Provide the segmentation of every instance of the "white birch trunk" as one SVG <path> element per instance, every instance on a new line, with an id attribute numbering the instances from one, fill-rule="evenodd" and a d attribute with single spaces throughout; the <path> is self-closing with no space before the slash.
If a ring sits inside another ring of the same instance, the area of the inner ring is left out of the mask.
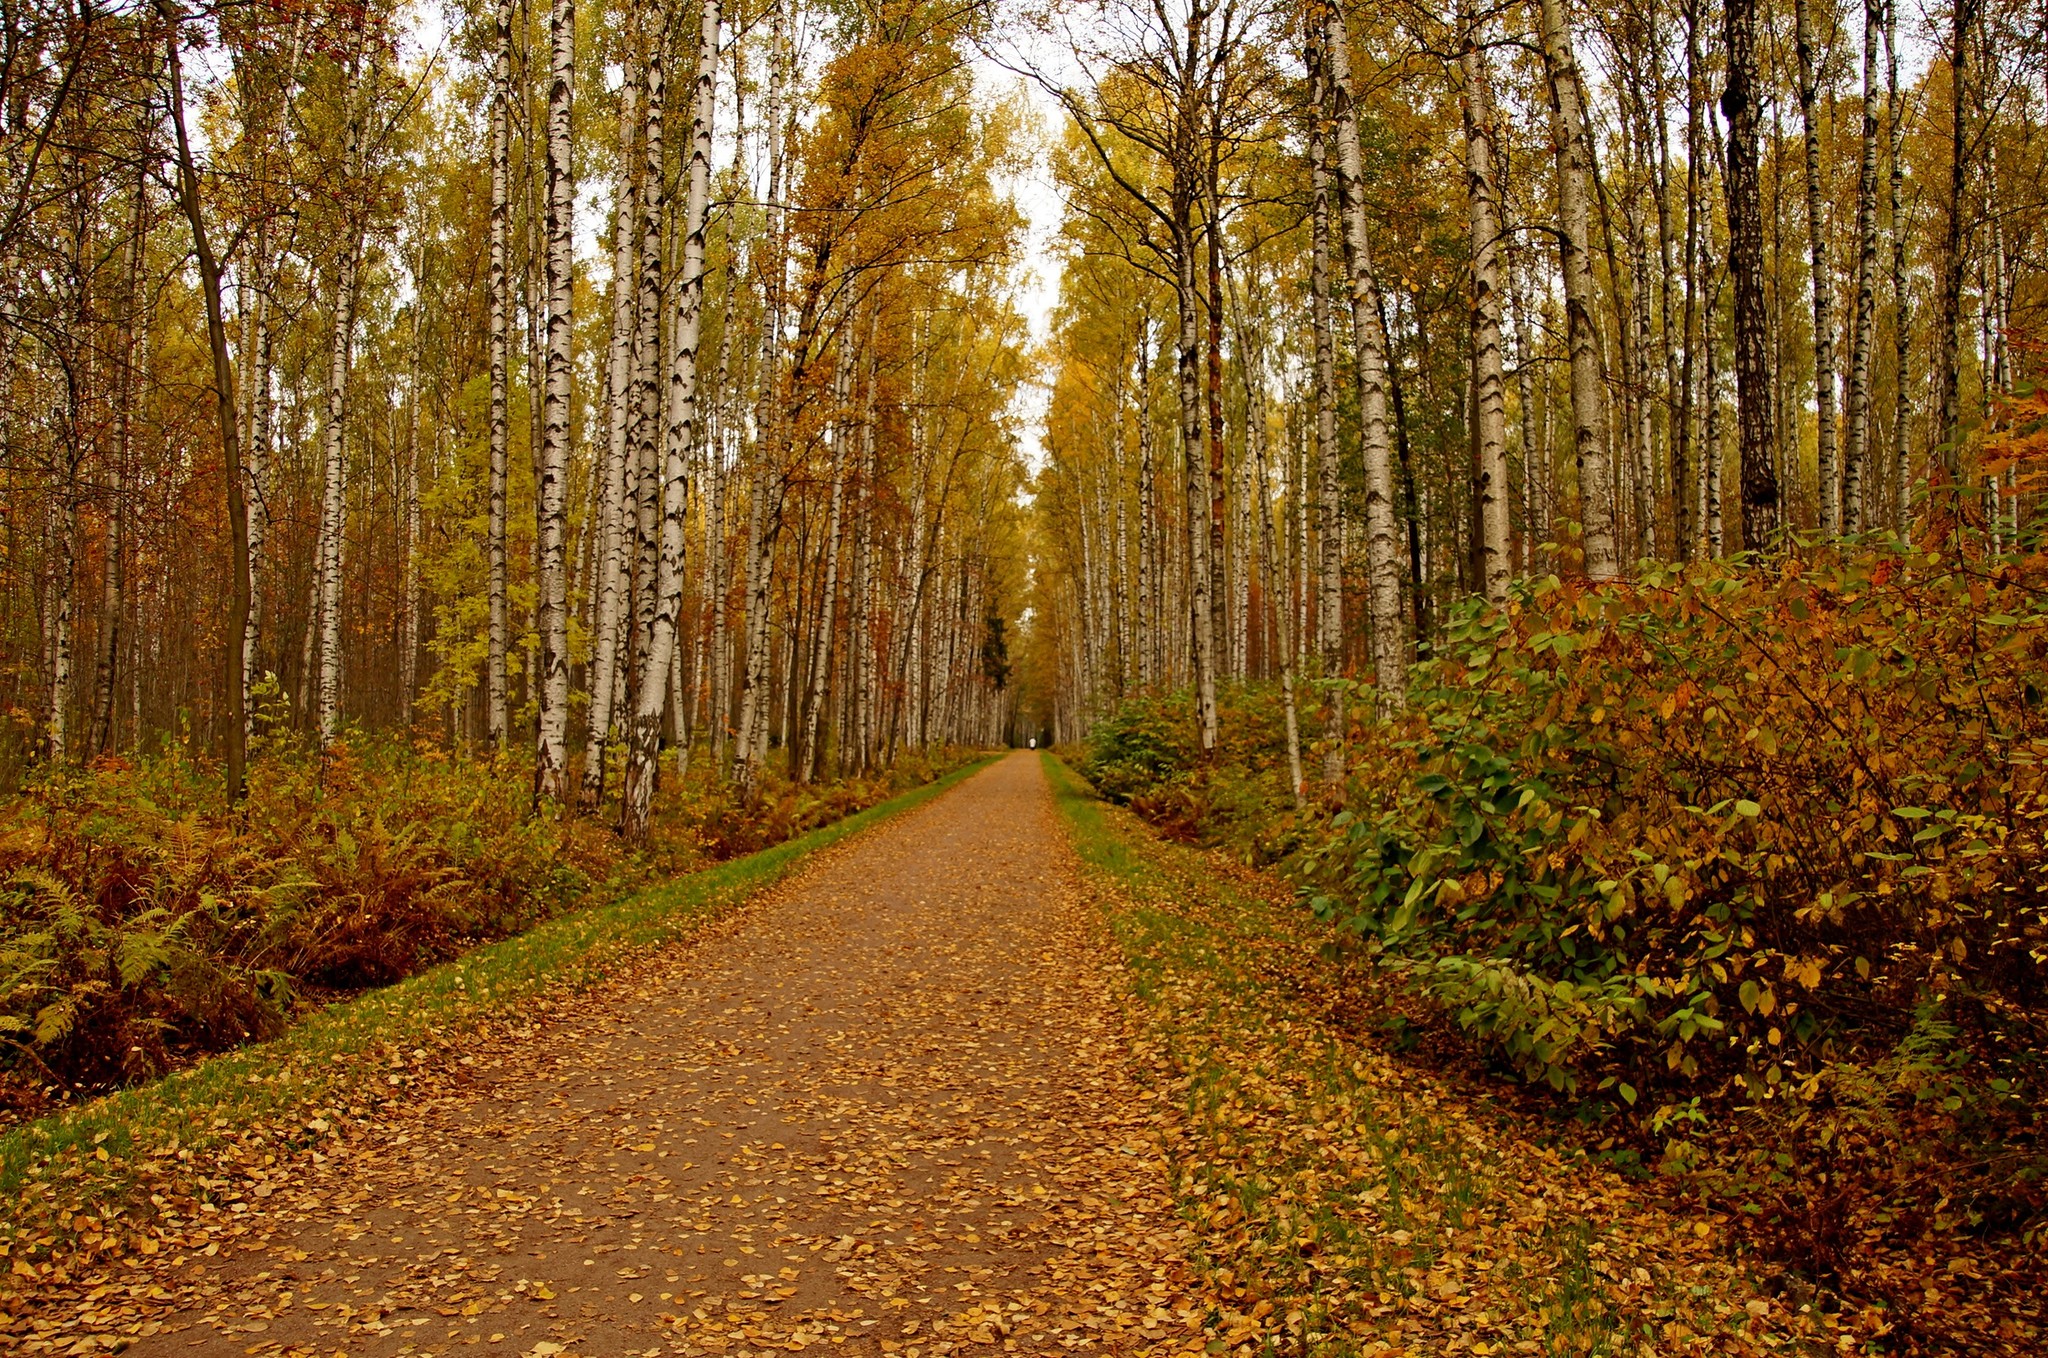
<path id="1" fill-rule="evenodd" d="M 691 153 L 687 167 L 683 226 L 684 240 L 676 310 L 675 350 L 670 370 L 661 521 L 653 626 L 643 666 L 626 778 L 626 827 L 630 838 L 645 838 L 659 746 L 663 708 L 668 699 L 668 680 L 674 661 L 683 595 L 688 469 L 700 436 L 697 361 L 701 339 L 709 174 L 722 13 L 719 0 L 703 0 L 698 63 L 694 86 Z"/>
<path id="2" fill-rule="evenodd" d="M 1540 0 L 1544 50 L 1550 93 L 1552 134 L 1556 148 L 1559 204 L 1559 251 L 1566 303 L 1574 447 L 1579 480 L 1580 512 L 1586 573 L 1595 581 L 1612 580 L 1621 574 L 1613 522 L 1613 498 L 1609 457 L 1604 440 L 1606 417 L 1599 367 L 1595 287 L 1588 193 L 1589 164 L 1579 74 L 1562 0 Z"/>
<path id="3" fill-rule="evenodd" d="M 1860 534 L 1866 527 L 1866 470 L 1869 458 L 1872 406 L 1872 353 L 1875 331 L 1875 294 L 1878 263 L 1878 227 L 1876 205 L 1880 103 L 1878 64 L 1881 0 L 1865 0 L 1863 34 L 1863 99 L 1856 207 L 1857 253 L 1854 274 L 1854 295 L 1844 450 L 1843 527 L 1848 534 Z"/>
<path id="4" fill-rule="evenodd" d="M 1333 4 L 1326 10 L 1326 49 L 1335 108 L 1337 180 L 1347 258 L 1361 422 L 1361 448 L 1365 471 L 1369 618 L 1371 622 L 1376 711 L 1384 721 L 1405 707 L 1406 643 L 1401 596 L 1401 546 L 1394 512 L 1393 451 L 1387 415 L 1387 345 L 1367 232 L 1361 150 L 1350 75 L 1348 33 L 1341 8 Z"/>
<path id="5" fill-rule="evenodd" d="M 1326 122 L 1331 101 L 1324 33 L 1312 36 L 1309 47 L 1311 117 L 1308 132 L 1308 153 L 1311 175 L 1311 318 L 1315 388 L 1316 508 L 1317 557 L 1315 634 L 1324 688 L 1322 781 L 1332 790 L 1341 783 L 1344 766 L 1344 689 L 1336 681 L 1342 674 L 1342 524 L 1341 451 L 1337 434 L 1337 384 L 1331 294 L 1332 243 L 1330 226 L 1334 209 L 1327 159 Z"/>
<path id="6" fill-rule="evenodd" d="M 1501 348 L 1500 219 L 1495 171 L 1495 123 L 1487 62 L 1470 12 L 1464 17 L 1468 28 L 1460 56 L 1472 264 L 1471 333 L 1477 504 L 1478 511 L 1480 583 L 1489 600 L 1505 602 L 1511 573 L 1508 470 L 1506 450 L 1505 395 Z"/>
<path id="7" fill-rule="evenodd" d="M 345 503 L 345 404 L 358 276 L 357 245 L 351 241 L 339 262 L 329 360 L 324 438 L 323 491 L 319 536 L 318 730 L 322 747 L 336 735 L 340 720 L 342 549 Z"/>
<path id="8" fill-rule="evenodd" d="M 541 445 L 536 488 L 537 618 L 539 657 L 535 795 L 561 801 L 567 791 L 566 744 L 569 696 L 566 549 L 566 504 L 572 391 L 574 191 L 571 116 L 574 74 L 575 0 L 550 0 L 551 55 L 546 134 L 546 343 Z"/>
<path id="9" fill-rule="evenodd" d="M 628 516 L 628 468 L 639 449 L 630 440 L 639 393 L 635 381 L 644 358 L 639 327 L 641 221 L 638 202 L 646 177 L 644 163 L 633 156 L 640 112 L 638 83 L 629 75 L 619 95 L 619 184 L 615 208 L 611 330 L 607 356 L 608 434 L 599 470 L 596 515 L 591 530 L 596 549 L 594 592 L 596 599 L 587 732 L 579 800 L 594 811 L 602 800 L 617 684 L 626 584 L 625 551 L 632 522 Z M 650 80 L 648 118 L 653 120 L 655 94 Z"/>
<path id="10" fill-rule="evenodd" d="M 491 196 L 488 276 L 490 392 L 489 397 L 489 453 L 487 530 L 488 606 L 485 694 L 488 739 L 494 749 L 504 749 L 509 733 L 507 674 L 508 619 L 507 604 L 507 486 L 509 466 L 509 147 L 512 88 L 511 56 L 513 0 L 499 0 L 495 18 L 494 87 L 490 118 Z"/>
<path id="11" fill-rule="evenodd" d="M 1821 131 L 1816 111 L 1819 92 L 1813 38 L 1810 0 L 1795 0 L 1795 44 L 1798 67 L 1798 93 L 1802 114 L 1810 286 L 1813 311 L 1818 493 L 1821 532 L 1827 537 L 1839 536 L 1843 525 L 1842 490 L 1837 459 L 1835 331 L 1832 270 L 1828 258 L 1823 201 L 1826 190 L 1821 167 Z"/>

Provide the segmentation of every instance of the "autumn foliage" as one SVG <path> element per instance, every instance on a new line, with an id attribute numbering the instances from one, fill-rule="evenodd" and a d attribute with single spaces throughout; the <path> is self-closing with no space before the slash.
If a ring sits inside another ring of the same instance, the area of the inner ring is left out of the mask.
<path id="1" fill-rule="evenodd" d="M 507 758 L 490 763 L 368 738 L 331 746 L 325 761 L 276 750 L 258 764 L 247 804 L 236 813 L 224 806 L 217 768 L 190 759 L 179 745 L 142 760 L 107 759 L 86 770 L 55 770 L 0 808 L 0 1119 L 150 1076 L 201 1054 L 276 1035 L 303 1007 L 388 982 L 633 886 L 770 846 L 879 801 L 958 759 L 948 753 L 908 756 L 876 776 L 798 787 L 771 775 L 755 808 L 742 816 L 731 784 L 711 777 L 672 782 L 657 803 L 655 836 L 646 854 L 630 852 L 608 826 L 589 818 L 532 812 L 531 770 Z"/>
<path id="2" fill-rule="evenodd" d="M 1548 578 L 1523 588 L 1508 608 L 1464 607 L 1414 678 L 1408 717 L 1364 739 L 1335 815 L 1244 817 L 1234 832 L 1283 857 L 1311 904 L 1410 1014 L 1465 1033 L 1477 1053 L 1554 1094 L 1668 1170 L 1704 1173 L 1745 1198 L 1789 1251 L 1825 1270 L 1838 1263 L 1849 1230 L 2022 1225 L 2048 1209 L 2040 1108 L 2048 1045 L 2048 889 L 2041 870 L 2048 821 L 2047 560 L 1955 558 L 1898 544 L 1756 564 L 1707 563 L 1656 570 L 1628 588 L 1590 589 Z M 1157 778 L 1131 780 L 1129 720 L 1102 727 L 1094 763 L 1128 799 L 1229 810 L 1246 796 L 1201 791 L 1245 774 L 1160 763 Z M 1263 773 L 1270 807 L 1284 804 L 1284 784 Z"/>

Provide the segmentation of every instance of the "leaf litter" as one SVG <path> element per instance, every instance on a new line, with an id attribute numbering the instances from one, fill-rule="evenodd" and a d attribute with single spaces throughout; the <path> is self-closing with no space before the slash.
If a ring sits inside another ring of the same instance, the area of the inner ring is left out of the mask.
<path id="1" fill-rule="evenodd" d="M 406 1096 L 365 1118 L 338 1109 L 307 1124 L 316 1153 L 257 1152 L 170 1222 L 158 1249 L 17 1294 L 0 1336 L 20 1353 L 247 1354 L 757 1354 L 817 1348 L 867 1354 L 1199 1352 L 1212 1336 L 1184 1261 L 1193 1237 L 1169 1193 L 1154 1104 L 1130 1065 L 1118 962 L 1073 871 L 1035 760 L 1019 757 L 819 858 L 735 916 L 579 995 L 552 997 L 519 1024 L 466 1036 L 446 1049 L 394 1053 L 387 1079 Z"/>
<path id="2" fill-rule="evenodd" d="M 1387 1356 L 1552 1354 L 1657 1355 L 1837 1352 L 1868 1338 L 1873 1326 L 1764 1289 L 1732 1251 L 1726 1216 L 1696 1211 L 1531 1134 L 1537 1129 L 1332 1021 L 1340 1004 L 1298 905 L 1280 885 L 1217 854 L 1160 840 L 1130 814 L 1088 797 L 1071 775 L 1055 765 L 1062 807 L 1130 972 L 1139 1057 L 1176 1115 L 1160 1118 L 1163 1146 L 1183 1215 L 1199 1229 L 1190 1262 L 1217 1299 L 1213 1352 Z"/>
<path id="3" fill-rule="evenodd" d="M 1849 1348 L 1868 1328 L 1762 1291 L 1730 1253 L 1723 1222 L 1651 1200 L 1638 1185 L 1518 1135 L 1473 1100 L 1332 1029 L 1300 986 L 1302 934 L 1252 878 L 1224 885 L 1228 864 L 1067 809 L 1086 868 L 1076 862 L 1034 759 L 1018 755 L 928 805 L 823 854 L 742 911 L 582 992 L 535 1000 L 515 1021 L 390 1055 L 387 1083 L 279 1135 L 248 1138 L 192 1199 L 164 1203 L 154 1250 L 25 1281 L 0 1314 L 0 1346 L 26 1353 L 733 1355 L 819 1350 L 859 1354 L 1650 1354 L 1808 1352 Z"/>

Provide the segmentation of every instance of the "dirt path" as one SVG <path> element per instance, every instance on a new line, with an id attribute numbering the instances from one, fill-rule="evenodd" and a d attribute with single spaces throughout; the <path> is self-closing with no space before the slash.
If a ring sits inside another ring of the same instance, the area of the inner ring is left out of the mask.
<path id="1" fill-rule="evenodd" d="M 750 1354 L 824 1346 L 843 1353 L 1170 1352 L 1201 1343 L 1180 1295 L 1179 1244 L 1147 1098 L 1129 1074 L 1112 957 L 1079 893 L 1036 757 L 1017 754 L 935 801 L 831 852 L 716 931 L 483 1061 L 462 1095 L 426 1104 L 312 1174 L 299 1176 L 257 1204 L 268 1240 L 215 1257 L 163 1262 L 158 1315 L 122 1307 L 134 1355 L 303 1353 Z"/>

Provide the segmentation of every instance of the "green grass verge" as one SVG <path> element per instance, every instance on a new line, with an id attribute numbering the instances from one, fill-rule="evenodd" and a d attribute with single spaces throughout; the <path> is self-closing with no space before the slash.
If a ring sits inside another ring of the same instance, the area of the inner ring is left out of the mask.
<path id="1" fill-rule="evenodd" d="M 553 919 L 385 988 L 313 1012 L 278 1039 L 234 1050 L 153 1081 L 13 1128 L 0 1137 L 0 1256 L 39 1255 L 77 1243 L 93 1250 L 117 1248 L 135 1233 L 121 1226 L 152 1193 L 197 1173 L 211 1149 L 237 1140 L 247 1129 L 363 1102 L 363 1085 L 374 1078 L 378 1098 L 403 1090 L 410 1076 L 388 1073 L 391 1052 L 444 1045 L 449 1035 L 501 1015 L 544 990 L 593 986 L 637 955 L 682 937 L 784 877 L 817 852 L 935 797 L 993 762 L 989 755 L 899 796 L 763 851 Z M 319 1130 L 282 1140 L 315 1141 Z"/>
<path id="2" fill-rule="evenodd" d="M 1160 840 L 1128 813 L 1109 807 L 1051 753 L 1043 763 L 1074 847 L 1097 888 L 1107 926 L 1126 963 L 1144 1074 L 1169 1091 L 1181 1117 L 1164 1133 L 1182 1215 L 1195 1230 L 1197 1264 L 1220 1302 L 1209 1352 L 1341 1355 L 1450 1351 L 1478 1341 L 1501 1353 L 1628 1355 L 1654 1351 L 1755 1353 L 1759 1342 L 1801 1348 L 1807 1319 L 1774 1308 L 1768 1321 L 1751 1322 L 1752 1284 L 1722 1248 L 1721 1225 L 1664 1215 L 1574 1151 L 1535 1143 L 1479 1091 L 1456 1091 L 1334 1019 L 1348 1002 L 1305 909 L 1232 879 L 1216 855 Z"/>

